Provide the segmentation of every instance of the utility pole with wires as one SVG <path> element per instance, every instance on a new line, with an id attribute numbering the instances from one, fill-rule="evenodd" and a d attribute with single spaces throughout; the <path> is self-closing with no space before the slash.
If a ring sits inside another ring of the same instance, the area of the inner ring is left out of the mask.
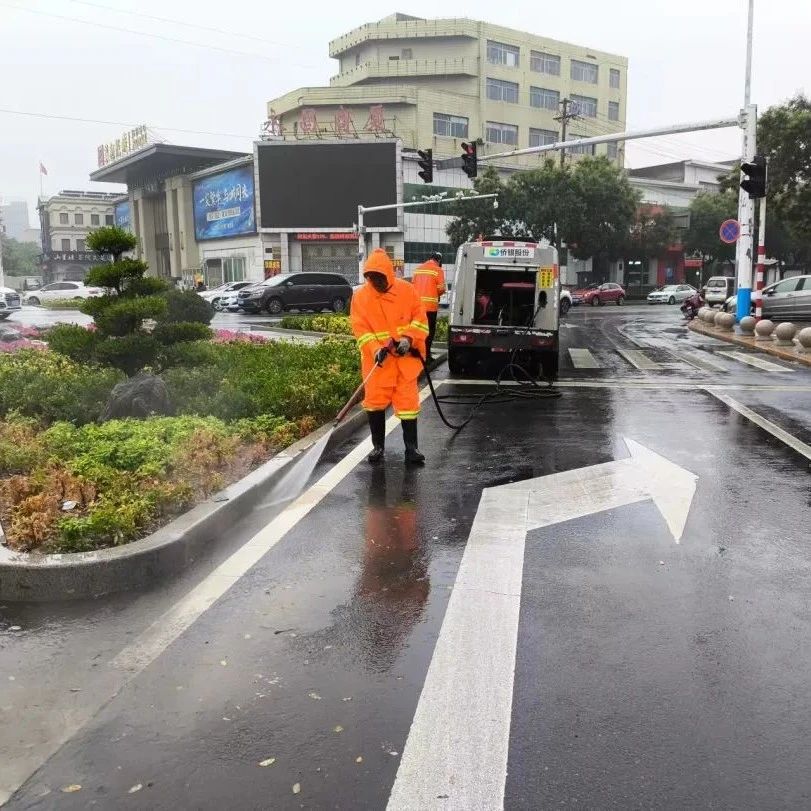
<path id="1" fill-rule="evenodd" d="M 561 122 L 561 142 L 566 142 L 568 121 L 580 118 L 577 112 L 577 105 L 568 98 L 563 98 L 560 102 L 561 111 L 560 115 L 554 117 L 554 120 Z M 565 147 L 560 150 L 560 164 L 562 168 L 565 164 Z"/>

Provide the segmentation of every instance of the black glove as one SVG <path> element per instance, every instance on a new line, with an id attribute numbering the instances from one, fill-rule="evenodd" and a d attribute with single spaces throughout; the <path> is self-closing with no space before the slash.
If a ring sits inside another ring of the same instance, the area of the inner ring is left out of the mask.
<path id="1" fill-rule="evenodd" d="M 410 350 L 412 341 L 411 343 L 411 338 L 403 336 L 399 341 L 396 347 L 396 351 L 397 355 L 401 356 L 405 356 Z"/>
<path id="2" fill-rule="evenodd" d="M 378 365 L 382 365 L 386 358 L 388 354 L 388 347 L 383 347 L 378 349 L 374 356 L 375 363 Z"/>

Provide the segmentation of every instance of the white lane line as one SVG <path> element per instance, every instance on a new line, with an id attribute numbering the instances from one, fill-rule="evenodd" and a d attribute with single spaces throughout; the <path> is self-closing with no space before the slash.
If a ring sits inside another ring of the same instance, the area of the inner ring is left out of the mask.
<path id="1" fill-rule="evenodd" d="M 792 368 L 779 365 L 766 360 L 756 355 L 751 355 L 735 351 L 733 352 L 718 352 L 719 355 L 741 362 L 768 372 L 795 372 L 796 370 Z"/>
<path id="2" fill-rule="evenodd" d="M 150 664 L 243 576 L 313 509 L 343 481 L 371 450 L 371 439 L 365 439 L 291 504 L 154 622 L 132 643 L 122 650 L 111 662 L 112 667 L 127 672 L 131 679 Z M 392 416 L 386 423 L 387 433 L 391 432 L 400 421 Z M 431 394 L 427 386 L 420 391 L 420 402 Z M 444 382 L 439 380 L 434 387 Z"/>
<path id="3" fill-rule="evenodd" d="M 684 390 L 695 391 L 697 387 L 696 381 L 677 381 L 632 379 L 598 378 L 579 380 L 567 378 L 556 381 L 553 387 L 562 388 L 653 389 Z M 811 386 L 797 384 L 731 383 L 714 385 L 715 389 L 735 390 L 806 392 L 811 391 Z M 460 379 L 449 378 L 442 381 L 446 386 L 471 386 L 490 387 L 498 385 L 494 380 Z M 527 386 L 526 382 L 521 384 L 514 381 L 501 381 L 500 386 L 506 387 Z"/>
<path id="4" fill-rule="evenodd" d="M 717 399 L 755 424 L 809 460 L 811 460 L 811 447 L 775 424 L 727 395 L 722 394 L 713 388 L 706 388 L 708 392 Z"/>
<path id="5" fill-rule="evenodd" d="M 641 350 L 629 350 L 617 349 L 618 353 L 636 368 L 640 370 L 662 370 L 661 365 L 649 358 Z"/>
<path id="6" fill-rule="evenodd" d="M 677 358 L 701 370 L 715 372 L 727 372 L 728 369 L 714 361 L 710 353 L 703 352 L 699 349 L 691 352 L 684 352 L 675 355 Z"/>
<path id="7" fill-rule="evenodd" d="M 588 349 L 582 348 L 569 348 L 568 351 L 575 368 L 582 369 L 593 369 L 602 368 L 602 364 L 598 361 Z"/>

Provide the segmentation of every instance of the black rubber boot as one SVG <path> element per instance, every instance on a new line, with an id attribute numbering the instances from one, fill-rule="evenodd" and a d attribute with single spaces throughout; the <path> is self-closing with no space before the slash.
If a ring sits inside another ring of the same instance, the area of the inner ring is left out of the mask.
<path id="1" fill-rule="evenodd" d="M 419 452 L 418 447 L 417 419 L 411 420 L 402 420 L 402 428 L 405 447 L 405 463 L 411 465 L 425 465 L 425 456 Z"/>
<path id="2" fill-rule="evenodd" d="M 375 411 L 368 411 L 367 414 L 373 445 L 373 449 L 366 459 L 371 464 L 378 464 L 382 462 L 384 458 L 385 446 L 385 411 L 381 410 Z"/>

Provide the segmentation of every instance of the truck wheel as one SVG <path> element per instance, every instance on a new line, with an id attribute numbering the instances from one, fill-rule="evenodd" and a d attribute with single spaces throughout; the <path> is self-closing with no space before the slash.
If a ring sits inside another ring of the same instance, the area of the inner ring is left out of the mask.
<path id="1" fill-rule="evenodd" d="M 466 367 L 463 356 L 456 350 L 452 350 L 449 346 L 448 350 L 448 354 L 447 358 L 449 371 L 455 375 L 459 375 L 464 374 Z"/>
<path id="2" fill-rule="evenodd" d="M 568 312 L 571 306 L 570 300 L 566 299 L 562 299 L 560 302 L 560 315 L 565 316 Z"/>

